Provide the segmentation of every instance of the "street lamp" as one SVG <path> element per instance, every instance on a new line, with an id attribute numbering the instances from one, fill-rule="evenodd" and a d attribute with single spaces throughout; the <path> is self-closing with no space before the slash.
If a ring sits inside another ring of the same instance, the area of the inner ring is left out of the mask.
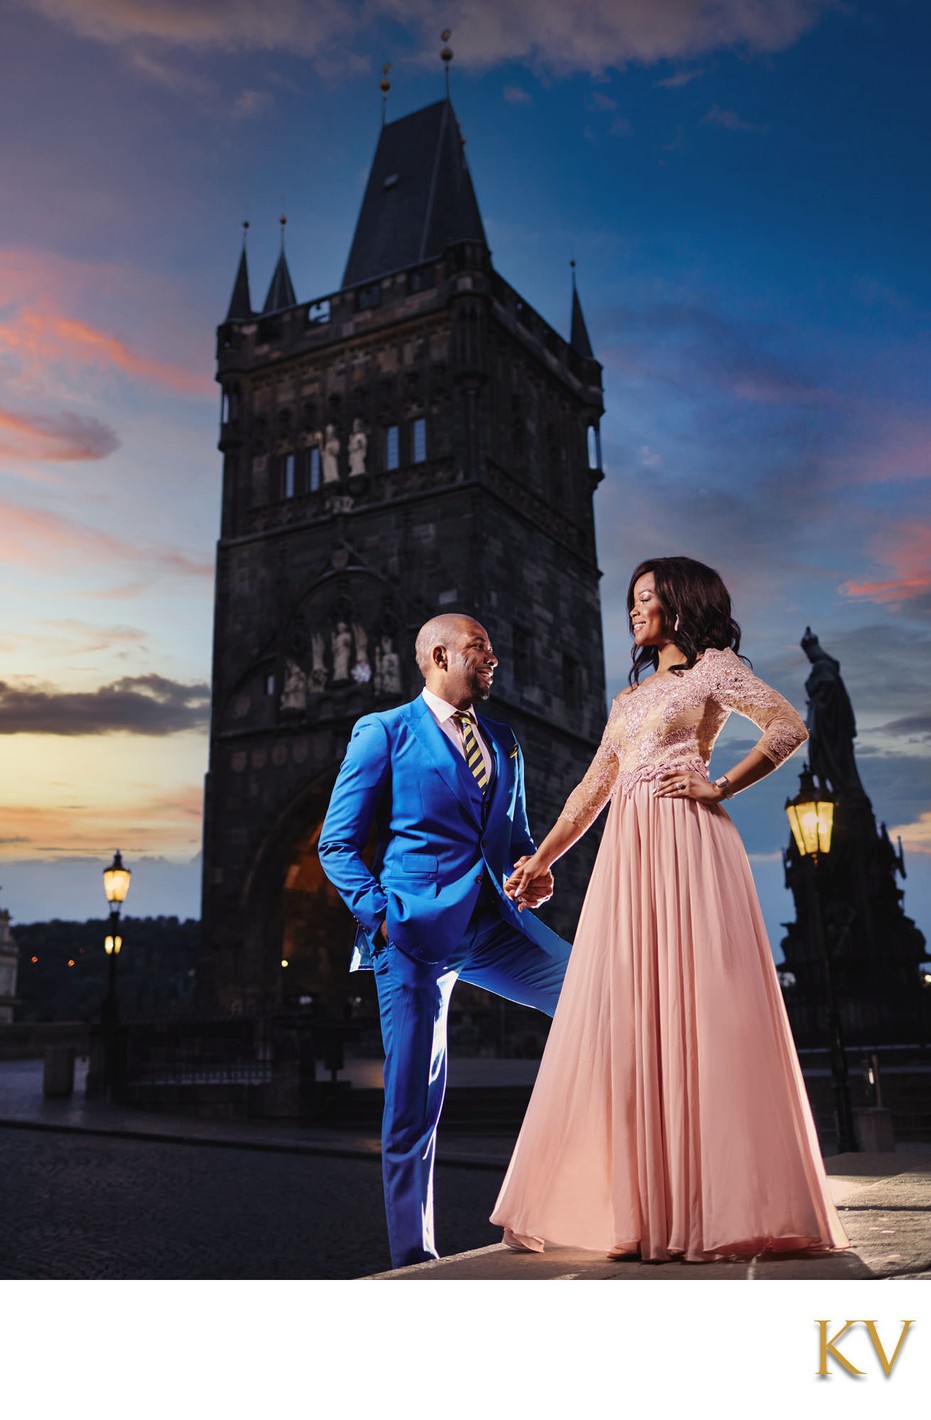
<path id="1" fill-rule="evenodd" d="M 858 1151 L 849 1092 L 846 1061 L 832 971 L 831 955 L 825 927 L 821 877 L 821 862 L 830 853 L 833 829 L 835 802 L 833 796 L 823 789 L 817 787 L 806 763 L 800 776 L 800 791 L 794 798 L 786 801 L 785 807 L 795 844 L 800 858 L 808 858 L 812 861 L 818 944 L 821 954 L 827 1003 L 832 1076 L 834 1089 L 839 1152 Z"/>
<path id="2" fill-rule="evenodd" d="M 118 1000 L 116 984 L 117 963 L 122 945 L 122 937 L 120 933 L 120 910 L 129 890 L 131 871 L 123 865 L 120 851 L 116 850 L 111 864 L 103 870 L 105 894 L 110 907 L 107 933 L 104 943 L 108 966 L 108 978 L 107 991 L 103 1006 L 102 1017 L 106 1035 L 106 1067 L 107 1083 L 112 1086 L 116 1074 L 118 1010 Z"/>

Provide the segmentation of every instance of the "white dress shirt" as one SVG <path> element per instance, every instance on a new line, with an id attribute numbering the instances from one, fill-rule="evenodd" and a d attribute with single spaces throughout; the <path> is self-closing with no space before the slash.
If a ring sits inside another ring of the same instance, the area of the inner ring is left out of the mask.
<path id="1" fill-rule="evenodd" d="M 491 783 L 493 768 L 492 756 L 483 738 L 476 719 L 474 709 L 462 712 L 424 687 L 422 695 L 436 723 L 465 759 L 463 730 L 458 720 L 453 718 L 461 713 L 468 713 L 472 723 L 473 732 L 482 754 L 485 767 L 487 783 Z"/>

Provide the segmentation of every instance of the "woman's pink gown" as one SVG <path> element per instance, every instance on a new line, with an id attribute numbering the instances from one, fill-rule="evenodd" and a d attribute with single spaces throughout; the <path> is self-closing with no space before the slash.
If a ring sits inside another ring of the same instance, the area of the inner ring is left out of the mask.
<path id="1" fill-rule="evenodd" d="M 580 919 L 564 986 L 530 1103 L 491 1221 L 525 1237 L 600 1251 L 630 1251 L 652 1260 L 848 1246 L 847 1238 L 828 1193 L 820 1151 L 747 858 L 733 823 L 722 808 L 688 799 L 653 799 L 656 775 L 669 768 L 706 772 L 711 749 L 731 709 L 745 715 L 764 731 L 757 747 L 778 765 L 807 738 L 803 722 L 786 700 L 755 677 L 731 650 L 708 650 L 691 671 L 656 675 L 615 700 L 599 750 L 585 778 L 566 803 L 565 816 L 587 827 L 611 798 L 607 822 Z"/>

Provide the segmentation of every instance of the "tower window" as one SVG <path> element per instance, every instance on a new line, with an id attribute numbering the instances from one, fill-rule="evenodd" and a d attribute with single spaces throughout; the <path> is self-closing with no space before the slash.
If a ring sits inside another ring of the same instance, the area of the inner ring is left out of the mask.
<path id="1" fill-rule="evenodd" d="M 281 462 L 281 483 L 282 497 L 287 499 L 295 497 L 295 456 L 293 452 L 285 455 Z"/>
<path id="2" fill-rule="evenodd" d="M 309 463 L 308 467 L 309 489 L 312 493 L 320 488 L 321 474 L 321 470 L 320 451 L 319 446 L 313 446 L 309 452 Z"/>
<path id="3" fill-rule="evenodd" d="M 415 464 L 424 462 L 427 457 L 426 422 L 425 417 L 416 417 L 411 422 L 411 461 Z"/>
<path id="4" fill-rule="evenodd" d="M 600 470 L 602 466 L 601 453 L 600 433 L 597 425 L 591 425 L 588 429 L 588 456 L 589 468 Z"/>
<path id="5" fill-rule="evenodd" d="M 399 468 L 399 429 L 397 425 L 392 425 L 385 430 L 385 469 L 390 471 Z"/>

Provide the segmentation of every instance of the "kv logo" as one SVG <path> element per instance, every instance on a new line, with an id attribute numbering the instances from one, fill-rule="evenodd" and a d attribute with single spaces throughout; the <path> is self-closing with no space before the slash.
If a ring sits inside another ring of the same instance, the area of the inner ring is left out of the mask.
<path id="1" fill-rule="evenodd" d="M 875 1320 L 847 1320 L 831 1338 L 828 1333 L 833 1323 L 828 1320 L 818 1320 L 820 1343 L 818 1377 L 830 1377 L 829 1358 L 833 1358 L 836 1363 L 853 1376 L 863 1376 L 865 1371 L 857 1367 L 840 1351 L 838 1344 L 853 1327 L 864 1327 L 885 1376 L 890 1377 L 900 1355 L 908 1332 L 914 1324 L 914 1320 L 903 1320 L 900 1333 L 890 1358 L 881 1340 Z"/>

